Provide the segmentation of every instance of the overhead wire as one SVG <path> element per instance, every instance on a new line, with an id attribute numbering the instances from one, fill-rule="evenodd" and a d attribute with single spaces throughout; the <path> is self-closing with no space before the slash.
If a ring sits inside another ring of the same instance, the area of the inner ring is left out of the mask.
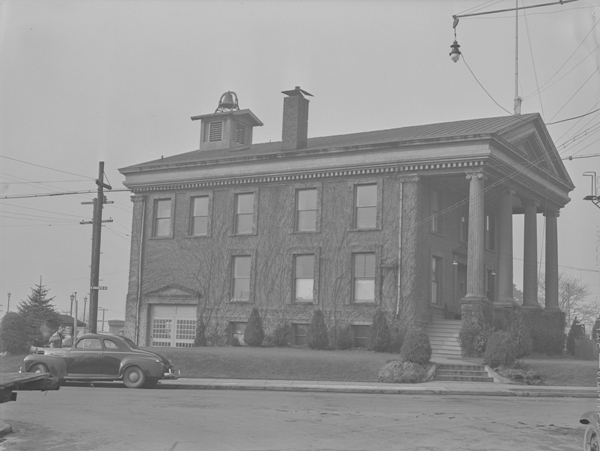
<path id="1" fill-rule="evenodd" d="M 57 169 L 46 166 L 40 165 L 22 160 L 21 160 L 3 155 L 0 155 L 0 158 L 4 158 L 10 160 L 33 166 L 42 168 L 58 172 L 76 176 L 92 180 L 96 180 L 94 179 L 96 178 L 74 173 Z"/>
<path id="2" fill-rule="evenodd" d="M 600 69 L 600 67 L 596 67 L 592 73 L 589 76 L 582 84 L 571 96 L 563 105 L 554 115 L 550 120 L 551 122 L 574 97 L 589 81 Z"/>

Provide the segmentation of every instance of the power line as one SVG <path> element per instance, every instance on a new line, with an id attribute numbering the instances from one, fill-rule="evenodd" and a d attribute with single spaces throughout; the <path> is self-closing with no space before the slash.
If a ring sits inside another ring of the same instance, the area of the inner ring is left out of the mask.
<path id="1" fill-rule="evenodd" d="M 547 123 L 545 123 L 546 126 L 560 123 L 565 122 L 576 119 L 582 118 L 589 115 L 594 113 L 600 111 L 600 108 L 598 108 L 598 109 L 575 117 L 569 118 L 563 120 Z"/>
<path id="2" fill-rule="evenodd" d="M 43 193 L 24 195 L 4 196 L 0 197 L 0 200 L 9 199 L 31 198 L 38 197 L 58 196 L 69 195 L 96 193 L 96 190 L 85 190 L 83 191 L 60 192 L 54 193 Z M 118 192 L 128 192 L 131 190 L 125 189 L 110 190 L 111 193 Z"/>
<path id="3" fill-rule="evenodd" d="M 0 154 L 0 158 L 3 158 L 22 163 L 50 170 L 67 174 L 94 180 L 94 178 L 92 177 L 82 175 L 69 172 L 56 169 L 45 166 L 32 163 L 14 158 L 8 157 Z"/>
<path id="4" fill-rule="evenodd" d="M 555 118 L 560 112 L 587 83 L 595 74 L 599 69 L 600 71 L 600 67 L 597 67 L 583 83 L 563 105 L 555 114 L 551 119 L 551 120 Z"/>
<path id="5" fill-rule="evenodd" d="M 462 57 L 462 59 L 464 63 L 475 79 L 480 86 L 495 104 L 503 110 L 509 114 L 512 115 L 512 113 L 500 105 L 491 95 L 479 81 L 467 63 L 463 53 L 461 53 Z"/>

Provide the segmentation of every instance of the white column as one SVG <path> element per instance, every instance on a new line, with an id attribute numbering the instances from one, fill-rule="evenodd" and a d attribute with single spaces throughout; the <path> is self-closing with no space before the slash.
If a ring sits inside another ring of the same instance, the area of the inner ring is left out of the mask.
<path id="1" fill-rule="evenodd" d="M 548 210 L 544 213 L 546 217 L 546 250 L 545 273 L 545 309 L 559 310 L 559 300 L 558 285 L 559 281 L 558 260 L 557 220 L 558 215 L 557 211 Z"/>
<path id="2" fill-rule="evenodd" d="M 536 221 L 537 209 L 538 204 L 529 200 L 523 201 L 524 207 L 524 255 L 523 278 L 523 306 L 528 307 L 539 308 L 538 299 L 537 270 L 537 225 Z"/>
<path id="3" fill-rule="evenodd" d="M 513 232 L 512 203 L 514 191 L 507 190 L 501 194 L 499 212 L 498 261 L 498 299 L 497 304 L 503 304 L 512 305 L 514 301 L 513 296 Z"/>
<path id="4" fill-rule="evenodd" d="M 467 174 L 467 179 L 470 180 L 469 195 L 469 219 L 468 242 L 467 271 L 467 288 L 466 299 L 476 300 L 485 298 L 484 271 L 484 187 L 485 177 L 483 173 L 479 172 Z"/>

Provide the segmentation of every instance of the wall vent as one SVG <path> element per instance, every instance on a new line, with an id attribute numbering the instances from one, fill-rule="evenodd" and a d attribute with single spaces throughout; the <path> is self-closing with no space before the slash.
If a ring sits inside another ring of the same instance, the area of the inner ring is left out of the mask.
<path id="1" fill-rule="evenodd" d="M 211 122 L 209 125 L 209 141 L 212 142 L 221 141 L 223 138 L 223 123 L 224 122 L 221 121 L 217 122 Z"/>
<path id="2" fill-rule="evenodd" d="M 244 145 L 245 143 L 245 139 L 246 129 L 245 125 L 238 122 L 237 124 L 236 122 L 236 132 L 235 141 L 240 144 Z"/>

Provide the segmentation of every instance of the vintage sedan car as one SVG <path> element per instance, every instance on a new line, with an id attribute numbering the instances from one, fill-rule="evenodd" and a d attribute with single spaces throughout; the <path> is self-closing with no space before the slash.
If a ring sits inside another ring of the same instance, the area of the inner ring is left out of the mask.
<path id="1" fill-rule="evenodd" d="M 586 428 L 584 436 L 583 447 L 583 451 L 600 451 L 600 440 L 599 436 L 600 428 L 600 415 L 595 411 L 589 411 L 584 414 L 580 420 L 580 423 L 586 425 Z"/>
<path id="2" fill-rule="evenodd" d="M 63 381 L 122 381 L 128 388 L 154 388 L 160 379 L 174 379 L 178 377 L 171 362 L 165 357 L 152 351 L 139 349 L 132 341 L 124 337 L 107 334 L 95 334 L 87 333 L 78 338 L 73 348 L 39 348 L 35 353 L 25 357 L 21 372 L 30 372 L 49 373 Z"/>

